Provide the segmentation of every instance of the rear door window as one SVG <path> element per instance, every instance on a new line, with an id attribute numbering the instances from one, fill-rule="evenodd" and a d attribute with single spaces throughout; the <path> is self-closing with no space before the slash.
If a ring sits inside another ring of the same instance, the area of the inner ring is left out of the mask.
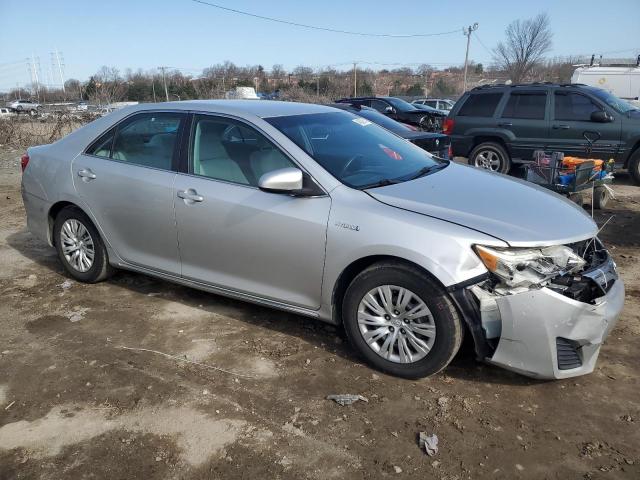
<path id="1" fill-rule="evenodd" d="M 114 135 L 116 130 L 117 129 L 113 128 L 99 138 L 87 149 L 86 154 L 106 158 L 110 158 Z"/>
<path id="2" fill-rule="evenodd" d="M 502 97 L 502 93 L 477 93 L 469 96 L 458 113 L 459 116 L 480 117 L 492 117 L 500 100 Z"/>
<path id="3" fill-rule="evenodd" d="M 522 92 L 512 92 L 502 114 L 502 118 L 527 119 L 545 119 L 546 101 L 547 97 L 545 92 L 528 93 Z"/>
<path id="4" fill-rule="evenodd" d="M 564 92 L 556 92 L 554 96 L 555 100 L 555 119 L 569 121 L 590 121 L 592 112 L 603 110 L 596 103 L 586 96 L 578 93 Z"/>
<path id="5" fill-rule="evenodd" d="M 178 143 L 178 135 L 184 115 L 179 113 L 158 112 L 135 115 L 118 126 L 112 148 L 111 159 L 142 166 L 167 170 L 171 170 Z"/>

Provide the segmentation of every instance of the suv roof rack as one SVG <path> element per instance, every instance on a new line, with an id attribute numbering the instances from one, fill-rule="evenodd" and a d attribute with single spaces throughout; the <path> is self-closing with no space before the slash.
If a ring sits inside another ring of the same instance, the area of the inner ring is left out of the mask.
<path id="1" fill-rule="evenodd" d="M 471 91 L 482 90 L 486 89 L 499 88 L 503 88 L 507 87 L 512 88 L 523 88 L 541 86 L 571 87 L 583 87 L 588 85 L 580 83 L 561 83 L 546 81 L 544 82 L 532 82 L 528 83 L 508 84 L 503 84 L 483 85 L 472 88 Z"/>

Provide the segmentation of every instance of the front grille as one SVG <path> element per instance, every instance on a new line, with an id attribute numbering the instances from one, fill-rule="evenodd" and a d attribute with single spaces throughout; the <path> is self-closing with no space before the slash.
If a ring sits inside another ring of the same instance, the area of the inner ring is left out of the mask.
<path id="1" fill-rule="evenodd" d="M 567 370 L 580 367 L 582 366 L 582 361 L 578 351 L 579 347 L 573 341 L 560 337 L 556 338 L 557 357 L 558 369 L 561 370 Z"/>

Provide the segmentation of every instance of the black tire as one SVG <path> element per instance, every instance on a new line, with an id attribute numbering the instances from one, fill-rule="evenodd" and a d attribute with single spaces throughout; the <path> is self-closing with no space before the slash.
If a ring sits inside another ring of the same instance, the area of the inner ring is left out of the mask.
<path id="1" fill-rule="evenodd" d="M 19 104 L 16 108 L 16 110 L 19 114 L 23 109 L 24 108 L 20 105 Z"/>
<path id="2" fill-rule="evenodd" d="M 593 194 L 593 207 L 596 209 L 601 209 L 605 208 L 610 198 L 609 192 L 606 187 L 601 186 L 595 188 Z"/>
<path id="3" fill-rule="evenodd" d="M 86 283 L 96 283 L 105 280 L 114 273 L 114 268 L 109 264 L 107 250 L 97 230 L 87 215 L 79 208 L 70 206 L 63 209 L 59 212 L 55 219 L 53 234 L 54 243 L 60 259 L 66 271 L 74 278 L 79 281 Z M 71 219 L 76 220 L 82 224 L 90 234 L 94 249 L 94 258 L 90 268 L 83 272 L 77 269 L 68 261 L 63 252 L 62 247 L 61 231 L 66 221 Z"/>
<path id="4" fill-rule="evenodd" d="M 628 170 L 634 182 L 638 185 L 640 185 L 640 149 L 637 149 L 632 156 L 629 162 Z"/>
<path id="5" fill-rule="evenodd" d="M 575 203 L 580 207 L 582 208 L 584 204 L 584 198 L 582 194 L 580 193 L 572 193 L 568 195 L 569 200 L 570 200 Z"/>
<path id="6" fill-rule="evenodd" d="M 505 149 L 501 144 L 494 142 L 484 142 L 474 147 L 469 156 L 468 163 L 473 166 L 490 170 L 505 174 L 507 174 L 511 168 L 511 160 L 509 155 Z M 499 162 L 499 164 L 496 169 L 488 168 L 482 158 L 483 154 L 491 156 L 496 156 Z"/>
<path id="7" fill-rule="evenodd" d="M 463 329 L 459 315 L 445 290 L 434 280 L 415 267 L 397 262 L 381 262 L 373 265 L 356 276 L 346 291 L 342 307 L 342 316 L 345 330 L 352 346 L 375 368 L 400 377 L 412 379 L 425 377 L 439 372 L 448 365 L 460 348 L 463 336 Z M 358 308 L 363 297 L 373 289 L 382 285 L 391 285 L 408 289 L 420 298 L 430 310 L 436 330 L 434 342 L 425 357 L 412 363 L 400 363 L 385 359 L 371 348 L 363 337 L 358 324 Z"/>

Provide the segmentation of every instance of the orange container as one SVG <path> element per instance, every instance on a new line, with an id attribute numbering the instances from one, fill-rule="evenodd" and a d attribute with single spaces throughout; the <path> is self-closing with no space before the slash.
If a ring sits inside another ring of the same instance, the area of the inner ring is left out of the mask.
<path id="1" fill-rule="evenodd" d="M 595 159 L 587 159 L 575 157 L 565 156 L 563 160 L 563 167 L 569 169 L 575 169 L 579 165 L 585 162 L 590 161 L 594 161 L 594 166 L 593 171 L 601 171 L 603 166 L 604 162 L 603 160 Z"/>

